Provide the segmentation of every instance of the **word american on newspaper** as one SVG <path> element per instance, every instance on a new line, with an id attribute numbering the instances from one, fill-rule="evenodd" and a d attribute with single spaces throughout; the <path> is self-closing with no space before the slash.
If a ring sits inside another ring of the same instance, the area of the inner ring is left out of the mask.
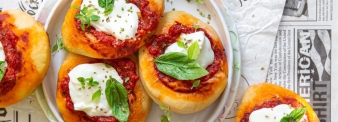
<path id="1" fill-rule="evenodd" d="M 269 69 L 267 77 L 267 81 L 287 88 L 295 92 L 304 98 L 310 103 L 319 118 L 321 122 L 331 122 L 331 58 L 332 36 L 332 28 L 331 26 L 333 17 L 333 0 L 286 0 L 281 24 L 277 33 L 273 51 L 271 56 Z"/>

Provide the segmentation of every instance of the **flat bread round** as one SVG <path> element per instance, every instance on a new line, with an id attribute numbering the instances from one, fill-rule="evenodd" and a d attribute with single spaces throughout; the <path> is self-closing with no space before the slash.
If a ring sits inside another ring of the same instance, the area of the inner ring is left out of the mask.
<path id="1" fill-rule="evenodd" d="M 65 46 L 70 52 L 83 55 L 94 58 L 107 59 L 113 59 L 118 58 L 125 57 L 137 51 L 144 44 L 146 39 L 154 33 L 156 29 L 164 10 L 164 0 L 139 0 L 138 2 L 134 0 L 129 0 L 129 2 L 133 3 L 137 2 L 136 6 L 140 7 L 146 5 L 143 9 L 149 11 L 142 13 L 141 11 L 141 16 L 139 17 L 139 27 L 136 34 L 133 38 L 122 41 L 115 38 L 114 36 L 103 33 L 97 34 L 93 34 L 94 28 L 90 28 L 85 31 L 81 30 L 81 28 L 77 28 L 77 19 L 74 18 L 78 11 L 78 9 L 74 9 L 73 6 L 81 6 L 82 0 L 73 0 L 73 1 L 66 15 L 62 28 L 62 34 L 63 42 Z M 151 12 L 150 11 L 153 12 L 153 17 L 142 15 Z M 115 18 L 110 18 L 112 23 Z M 103 41 L 99 39 L 109 40 L 107 41 Z M 142 24 L 142 29 L 140 26 Z"/>
<path id="2" fill-rule="evenodd" d="M 80 64 L 88 63 L 93 62 L 104 62 L 101 60 L 95 59 L 75 54 L 72 53 L 68 54 L 68 55 L 60 68 L 58 76 L 57 90 L 56 95 L 56 102 L 59 110 L 62 115 L 64 120 L 66 121 L 83 122 L 90 121 L 92 120 L 87 120 L 67 108 L 67 98 L 65 94 L 66 93 L 70 91 L 62 91 L 62 81 L 66 78 L 64 77 L 68 77 L 68 73 L 75 67 Z M 140 80 L 137 80 L 134 88 L 131 93 L 128 94 L 130 113 L 128 120 L 129 122 L 138 121 L 146 121 L 151 106 L 151 102 L 150 98 L 144 90 Z M 138 67 L 137 58 L 132 55 L 128 57 L 128 58 L 135 62 L 136 68 L 136 74 L 138 71 Z M 103 116 L 101 121 L 105 121 Z M 109 59 L 112 60 L 114 59 Z M 109 118 L 111 117 L 106 117 Z"/>
<path id="3" fill-rule="evenodd" d="M 50 63 L 50 52 L 49 39 L 47 34 L 44 29 L 42 24 L 38 23 L 33 17 L 19 10 L 6 10 L 0 13 L 0 41 L 3 47 L 4 48 L 1 49 L 5 51 L 5 60 L 7 64 L 7 68 L 1 81 L 0 82 L 0 108 L 5 107 L 11 105 L 20 101 L 33 92 L 40 84 L 45 76 Z"/>
<path id="4" fill-rule="evenodd" d="M 293 104 L 298 106 L 296 107 L 307 107 L 306 114 L 308 118 L 308 122 L 319 122 L 319 120 L 316 114 L 306 100 L 295 93 L 294 92 L 283 87 L 268 83 L 262 83 L 254 85 L 253 85 L 248 88 L 245 92 L 244 96 L 240 105 L 238 109 L 235 122 L 246 122 L 242 120 L 246 113 L 251 113 L 254 109 L 255 107 L 260 105 L 264 103 L 264 102 L 276 100 L 281 101 L 282 105 L 285 100 L 286 99 L 290 99 L 290 98 L 295 100 Z"/>
<path id="5" fill-rule="evenodd" d="M 140 75 L 145 88 L 149 95 L 157 104 L 167 106 L 169 107 L 171 111 L 184 114 L 197 112 L 205 108 L 215 101 L 220 95 L 224 90 L 227 84 L 228 65 L 223 51 L 224 49 L 221 41 L 219 37 L 213 28 L 209 25 L 203 22 L 191 15 L 187 13 L 180 11 L 172 11 L 164 14 L 158 29 L 155 34 L 155 37 L 162 34 L 167 34 L 170 28 L 175 24 L 180 23 L 184 26 L 191 28 L 195 25 L 199 25 L 199 28 L 204 30 L 209 36 L 209 40 L 212 40 L 212 49 L 219 49 L 220 55 L 219 66 L 217 66 L 218 70 L 216 73 L 205 81 L 201 80 L 200 85 L 193 89 L 191 85 L 193 81 L 182 81 L 172 78 L 176 81 L 172 81 L 169 83 L 164 83 L 159 76 L 158 71 L 153 60 L 154 56 L 149 53 L 147 46 L 142 47 L 139 51 Z M 170 87 L 169 87 L 165 84 L 170 84 Z M 184 86 L 188 84 L 188 86 Z"/>

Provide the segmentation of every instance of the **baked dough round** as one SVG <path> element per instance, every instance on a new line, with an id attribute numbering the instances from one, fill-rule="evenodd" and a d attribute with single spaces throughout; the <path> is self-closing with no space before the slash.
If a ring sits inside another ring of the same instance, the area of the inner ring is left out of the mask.
<path id="1" fill-rule="evenodd" d="M 0 41 L 3 45 L 3 49 L 5 52 L 6 61 L 8 65 L 3 78 L 0 82 L 0 108 L 8 106 L 16 103 L 20 101 L 33 92 L 40 84 L 45 76 L 49 66 L 50 62 L 50 52 L 49 39 L 47 34 L 44 29 L 42 24 L 38 23 L 33 17 L 19 10 L 6 10 L 0 13 Z"/>
<path id="2" fill-rule="evenodd" d="M 141 16 L 139 25 L 145 26 L 145 28 L 149 28 L 151 30 L 142 29 L 138 28 L 136 35 L 133 39 L 128 39 L 124 41 L 114 40 L 110 43 L 101 41 L 93 34 L 86 29 L 86 31 L 83 31 L 76 26 L 77 22 L 74 18 L 78 10 L 73 8 L 72 6 L 80 6 L 83 0 L 73 0 L 69 9 L 66 15 L 62 28 L 62 36 L 63 42 L 65 46 L 70 52 L 83 55 L 94 58 L 107 59 L 113 59 L 118 58 L 125 57 L 137 51 L 144 44 L 146 39 L 154 33 L 156 29 L 164 10 L 164 0 L 139 0 L 139 3 L 149 2 L 148 6 L 149 6 L 150 11 L 155 12 L 156 17 Z M 156 19 L 146 22 L 141 22 L 141 19 Z M 115 37 L 107 35 L 110 38 L 115 38 Z M 136 5 L 139 7 L 142 5 Z M 134 0 L 128 0 L 131 1 L 136 1 Z M 148 26 L 153 25 L 155 26 Z"/>
<path id="3" fill-rule="evenodd" d="M 96 62 L 99 60 L 75 54 L 72 53 L 68 54 L 68 55 L 60 68 L 58 76 L 57 90 L 56 95 L 56 102 L 59 110 L 62 115 L 64 120 L 67 121 L 81 122 L 90 121 L 75 115 L 77 114 L 73 112 L 66 108 L 67 100 L 67 99 L 63 94 L 62 88 L 62 84 L 61 84 L 65 77 L 68 77 L 68 73 L 70 72 L 72 68 L 76 67 L 77 65 L 92 62 Z M 146 121 L 151 106 L 151 102 L 150 98 L 145 91 L 142 85 L 140 80 L 137 80 L 134 89 L 131 91 L 134 93 L 129 93 L 128 97 L 129 101 L 130 114 L 128 120 L 129 122 L 138 121 Z M 131 54 L 128 58 L 135 62 L 136 68 L 136 74 L 138 71 L 138 65 L 136 56 L 132 55 Z M 130 100 L 130 94 L 134 94 L 132 95 L 133 97 L 131 102 Z M 102 63 L 102 60 L 98 61 Z M 109 59 L 112 60 L 114 59 Z"/>
<path id="4" fill-rule="evenodd" d="M 311 106 L 307 103 L 305 99 L 301 97 L 292 91 L 282 87 L 273 84 L 267 83 L 261 83 L 259 84 L 253 85 L 248 88 L 245 92 L 244 96 L 237 112 L 236 118 L 235 122 L 243 122 L 241 121 L 245 114 L 246 113 L 251 113 L 254 109 L 255 106 L 260 105 L 265 102 L 267 101 L 276 100 L 282 100 L 286 98 L 292 98 L 296 100 L 301 106 L 298 107 L 307 107 L 306 113 L 309 121 L 307 122 L 319 122 L 319 120 L 316 114 L 313 110 Z"/>
<path id="5" fill-rule="evenodd" d="M 140 76 L 145 88 L 149 95 L 157 104 L 162 105 L 169 107 L 171 111 L 184 114 L 197 112 L 205 108 L 215 101 L 220 95 L 224 90 L 227 84 L 228 67 L 223 49 L 222 43 L 220 39 L 214 29 L 209 25 L 203 22 L 191 15 L 187 13 L 180 11 L 171 11 L 164 14 L 158 29 L 155 34 L 155 36 L 168 33 L 171 26 L 178 22 L 185 26 L 190 27 L 197 25 L 208 33 L 212 41 L 212 47 L 218 47 L 223 54 L 220 62 L 219 69 L 214 76 L 209 79 L 205 81 L 201 81 L 200 85 L 192 90 L 187 92 L 182 92 L 174 89 L 177 87 L 181 87 L 183 82 L 190 82 L 188 81 L 181 81 L 173 78 L 175 81 L 170 82 L 172 88 L 167 87 L 165 83 L 161 81 L 157 71 L 154 61 L 153 63 L 154 56 L 150 54 L 148 49 L 145 45 L 139 50 Z M 189 85 L 188 87 L 189 91 L 191 89 Z"/>

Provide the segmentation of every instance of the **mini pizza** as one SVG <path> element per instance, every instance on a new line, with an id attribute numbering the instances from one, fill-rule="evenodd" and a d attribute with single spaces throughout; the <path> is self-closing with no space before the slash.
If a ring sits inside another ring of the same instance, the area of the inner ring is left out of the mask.
<path id="1" fill-rule="evenodd" d="M 70 52 L 83 55 L 94 58 L 107 59 L 112 59 L 124 57 L 134 53 L 143 45 L 148 37 L 153 34 L 158 26 L 159 22 L 164 10 L 164 0 L 97 0 L 73 0 L 65 18 L 62 28 L 62 36 L 64 45 Z"/>
<path id="2" fill-rule="evenodd" d="M 145 88 L 149 95 L 157 104 L 169 107 L 170 110 L 175 112 L 184 114 L 197 112 L 205 108 L 215 101 L 225 89 L 227 82 L 228 67 L 222 43 L 214 29 L 209 25 L 189 14 L 181 11 L 172 11 L 164 14 L 158 29 L 146 45 L 139 50 L 140 76 Z"/>
<path id="3" fill-rule="evenodd" d="M 58 108 L 65 121 L 84 122 L 106 122 L 129 121 L 129 122 L 136 121 L 145 121 L 150 110 L 151 102 L 150 98 L 144 90 L 138 75 L 138 66 L 136 57 L 131 55 L 127 58 L 115 59 L 95 59 L 71 53 L 66 58 L 59 71 L 58 78 L 56 100 Z"/>
<path id="4" fill-rule="evenodd" d="M 33 17 L 21 11 L 17 10 L 6 10 L 0 13 L 0 81 L 0 108 L 5 107 L 20 101 L 33 92 L 40 84 L 45 76 L 49 66 L 50 62 L 50 55 L 49 38 L 42 25 L 36 21 Z"/>
<path id="5" fill-rule="evenodd" d="M 276 85 L 267 83 L 261 83 L 249 87 L 246 91 L 242 100 L 241 104 L 238 109 L 235 122 L 294 122 L 320 122 L 316 114 L 306 100 L 298 95 L 292 91 Z"/>

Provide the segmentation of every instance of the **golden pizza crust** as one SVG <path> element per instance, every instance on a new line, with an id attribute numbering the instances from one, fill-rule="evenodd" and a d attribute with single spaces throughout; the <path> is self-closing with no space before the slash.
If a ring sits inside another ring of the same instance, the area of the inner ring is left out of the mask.
<path id="1" fill-rule="evenodd" d="M 151 98 L 158 104 L 166 106 L 169 106 L 170 110 L 175 112 L 184 114 L 197 112 L 205 108 L 215 101 L 224 90 L 227 84 L 228 66 L 225 57 L 223 57 L 220 67 L 219 71 L 210 79 L 206 81 L 209 84 L 202 86 L 205 91 L 199 90 L 195 92 L 185 93 L 175 91 L 167 87 L 159 79 L 154 66 L 153 57 L 148 51 L 146 47 L 144 46 L 139 50 L 140 76 L 146 90 Z M 202 28 L 209 34 L 212 39 L 214 44 L 223 48 L 222 43 L 216 32 L 214 31 L 212 27 L 189 14 L 184 12 L 178 11 L 172 11 L 164 14 L 158 29 L 155 34 L 158 35 L 167 33 L 170 27 L 176 23 L 174 22 L 179 22 L 186 26 L 191 26 L 198 24 Z"/>
<path id="2" fill-rule="evenodd" d="M 259 105 L 266 101 L 281 98 L 293 98 L 297 100 L 301 104 L 305 107 L 307 107 L 307 110 L 306 110 L 309 121 L 310 122 L 319 122 L 319 120 L 316 114 L 313 110 L 311 106 L 307 103 L 305 99 L 301 97 L 292 91 L 282 87 L 273 84 L 265 83 L 261 83 L 249 87 L 246 91 L 243 98 L 238 110 L 237 113 L 235 122 L 240 122 L 246 112 L 251 112 L 256 105 Z"/>
<path id="3" fill-rule="evenodd" d="M 89 62 L 95 61 L 96 59 L 91 58 L 71 53 L 66 57 L 66 58 L 59 70 L 57 87 L 56 98 L 56 102 L 59 110 L 62 115 L 64 120 L 67 121 L 75 121 L 77 122 L 86 121 L 81 118 L 80 118 L 66 108 L 66 99 L 62 94 L 60 83 L 66 77 L 64 76 L 68 76 L 68 72 L 77 65 Z M 136 83 L 135 87 L 133 90 L 136 100 L 131 103 L 129 102 L 130 111 L 130 115 L 128 119 L 129 122 L 136 121 L 146 121 L 151 106 L 151 102 L 150 98 L 146 93 L 142 85 L 140 80 L 139 79 Z M 138 66 L 137 59 L 135 56 L 131 55 L 127 58 L 129 58 L 135 62 L 137 69 L 135 70 L 138 70 Z"/>
<path id="4" fill-rule="evenodd" d="M 9 14 L 11 17 L 7 18 L 3 24 L 3 26 L 10 25 L 14 26 L 9 26 L 11 31 L 18 37 L 18 40 L 16 50 L 22 53 L 22 66 L 20 71 L 16 75 L 16 83 L 13 89 L 4 95 L 0 95 L 0 107 L 5 107 L 18 102 L 25 98 L 27 96 L 31 94 L 40 84 L 45 76 L 49 66 L 50 62 L 50 52 L 49 39 L 47 34 L 44 29 L 42 24 L 38 23 L 33 17 L 19 10 L 6 10 L 0 13 L 1 14 Z M 24 33 L 28 33 L 27 40 L 29 41 L 23 41 L 22 36 Z"/>
<path id="5" fill-rule="evenodd" d="M 63 42 L 66 48 L 71 52 L 78 54 L 84 55 L 89 57 L 105 59 L 113 59 L 118 58 L 125 57 L 137 51 L 144 44 L 146 39 L 154 33 L 156 29 L 151 30 L 140 37 L 136 40 L 124 40 L 127 41 L 125 45 L 115 47 L 111 45 L 104 43 L 100 43 L 93 34 L 87 33 L 89 32 L 79 31 L 76 27 L 76 23 L 74 19 L 75 15 L 76 15 L 77 9 L 75 9 L 71 6 L 80 6 L 83 0 L 73 0 L 73 1 L 66 15 L 65 20 L 62 27 L 62 34 Z M 164 11 L 164 0 L 147 0 L 149 3 L 151 11 L 155 11 L 157 15 L 159 21 Z"/>

